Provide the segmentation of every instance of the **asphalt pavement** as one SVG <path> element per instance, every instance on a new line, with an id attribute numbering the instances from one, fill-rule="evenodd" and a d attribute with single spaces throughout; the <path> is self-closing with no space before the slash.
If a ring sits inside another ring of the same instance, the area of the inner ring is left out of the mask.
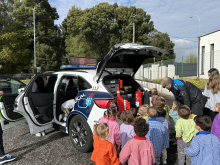
<path id="1" fill-rule="evenodd" d="M 10 155 L 17 156 L 17 159 L 11 162 L 6 163 L 4 164 L 11 165 L 95 165 L 95 163 L 90 160 L 91 153 L 82 153 L 76 150 L 73 146 L 68 135 L 62 132 L 57 131 L 53 128 L 46 130 L 46 136 L 41 137 L 37 137 L 29 133 L 29 128 L 27 124 L 21 124 L 21 125 L 14 127 L 4 131 L 3 136 L 4 147 L 6 154 L 9 153 Z M 176 160 L 176 146 L 172 146 L 168 150 L 168 165 L 173 165 Z M 166 100 L 168 105 L 171 106 L 173 98 L 169 96 L 165 96 L 163 95 Z"/>

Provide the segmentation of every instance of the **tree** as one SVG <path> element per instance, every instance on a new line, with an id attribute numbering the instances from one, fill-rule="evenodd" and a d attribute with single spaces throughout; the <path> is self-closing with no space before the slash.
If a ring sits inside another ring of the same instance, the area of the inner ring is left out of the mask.
<path id="1" fill-rule="evenodd" d="M 151 17 L 150 15 L 146 13 L 143 9 L 134 7 L 134 6 L 129 7 L 125 6 L 118 6 L 117 3 L 111 5 L 105 2 L 106 3 L 101 3 L 93 7 L 82 10 L 74 5 L 69 11 L 66 19 L 67 31 L 68 34 L 66 40 L 67 59 L 70 55 L 74 56 L 95 57 L 101 60 L 106 54 L 112 46 L 118 43 L 128 42 L 132 42 L 133 32 L 133 21 L 136 25 L 136 43 L 147 44 L 147 34 L 154 29 L 153 23 L 154 22 L 150 21 Z"/>
<path id="2" fill-rule="evenodd" d="M 166 50 L 170 53 L 167 55 L 163 55 L 162 59 L 165 60 L 171 59 L 175 59 L 176 56 L 174 52 L 174 49 L 173 49 L 175 45 L 170 39 L 169 35 L 166 33 L 159 32 L 158 30 L 154 29 L 153 31 L 149 33 L 147 39 L 147 43 L 148 45 L 158 47 Z M 152 63 L 154 59 L 150 58 L 152 59 L 148 59 L 143 63 Z M 154 61 L 161 61 L 161 58 L 158 58 Z"/>
<path id="3" fill-rule="evenodd" d="M 197 63 L 197 55 L 195 54 L 189 54 L 184 62 L 187 63 Z"/>

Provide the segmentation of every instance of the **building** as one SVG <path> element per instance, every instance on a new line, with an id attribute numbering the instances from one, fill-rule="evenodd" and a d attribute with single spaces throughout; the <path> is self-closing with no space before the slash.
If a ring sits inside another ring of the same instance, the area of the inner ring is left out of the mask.
<path id="1" fill-rule="evenodd" d="M 199 67 L 199 72 L 200 78 L 208 79 L 208 73 L 209 69 L 214 68 L 218 69 L 220 72 L 220 30 L 218 30 L 205 35 L 204 35 L 200 37 L 200 48 Z"/>

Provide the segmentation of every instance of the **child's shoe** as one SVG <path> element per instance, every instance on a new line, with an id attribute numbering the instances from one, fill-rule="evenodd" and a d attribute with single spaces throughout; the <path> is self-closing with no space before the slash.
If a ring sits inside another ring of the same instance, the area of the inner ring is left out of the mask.
<path id="1" fill-rule="evenodd" d="M 59 121 L 61 121 L 63 117 L 61 113 L 59 116 Z"/>
<path id="2" fill-rule="evenodd" d="M 45 136 L 45 131 L 42 131 L 41 134 L 43 136 Z"/>
<path id="3" fill-rule="evenodd" d="M 12 156 L 8 154 L 6 155 L 2 158 L 0 158 L 0 164 L 1 164 L 12 161 L 12 160 L 16 159 L 16 156 Z"/>
<path id="4" fill-rule="evenodd" d="M 34 134 L 38 137 L 41 137 L 41 132 Z"/>

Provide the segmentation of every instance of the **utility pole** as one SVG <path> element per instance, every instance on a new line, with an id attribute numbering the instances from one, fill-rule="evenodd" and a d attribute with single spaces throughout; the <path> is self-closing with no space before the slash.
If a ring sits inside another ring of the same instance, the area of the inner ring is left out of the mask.
<path id="1" fill-rule="evenodd" d="M 34 74 L 38 73 L 37 72 L 36 63 L 36 50 L 35 37 L 35 7 L 33 10 L 33 15 L 34 29 Z"/>
<path id="2" fill-rule="evenodd" d="M 133 43 L 135 43 L 135 23 L 133 21 Z"/>

